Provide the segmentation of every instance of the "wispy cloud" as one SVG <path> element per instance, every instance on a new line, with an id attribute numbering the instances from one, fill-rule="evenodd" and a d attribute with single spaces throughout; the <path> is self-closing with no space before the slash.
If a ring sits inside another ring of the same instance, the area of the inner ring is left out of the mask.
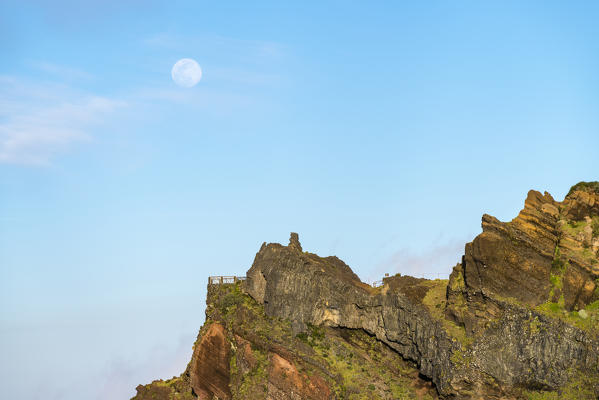
<path id="1" fill-rule="evenodd" d="M 429 247 L 419 251 L 415 251 L 409 248 L 403 248 L 394 252 L 385 260 L 376 267 L 369 277 L 372 280 L 380 280 L 384 273 L 408 275 L 430 279 L 439 278 L 447 278 L 455 264 L 460 261 L 464 250 L 465 240 L 453 240 L 445 243 L 434 244 Z"/>
<path id="2" fill-rule="evenodd" d="M 156 346 L 143 357 L 137 360 L 114 359 L 109 364 L 101 377 L 97 377 L 98 391 L 97 400 L 127 399 L 135 395 L 135 387 L 140 384 L 147 384 L 156 379 L 169 379 L 184 372 L 186 364 L 191 360 L 193 336 L 181 335 L 175 350 L 162 346 Z"/>
<path id="3" fill-rule="evenodd" d="M 160 32 L 143 39 L 144 44 L 151 47 L 173 50 L 183 50 L 195 47 L 210 50 L 211 47 L 230 50 L 235 50 L 239 53 L 252 54 L 258 56 L 279 56 L 284 52 L 285 48 L 283 44 L 273 41 L 259 40 L 241 39 L 218 35 L 190 35 L 178 34 L 167 32 Z"/>
<path id="4" fill-rule="evenodd" d="M 142 40 L 142 44 L 150 48 L 155 52 L 164 52 L 166 58 L 171 58 L 175 55 L 172 62 L 176 61 L 176 57 L 187 57 L 196 58 L 204 70 L 203 80 L 235 85 L 264 86 L 264 85 L 279 86 L 285 83 L 285 78 L 277 66 L 288 57 L 288 49 L 284 44 L 273 41 L 241 39 L 217 35 L 189 35 L 166 32 L 161 32 L 148 37 Z"/>
<path id="5" fill-rule="evenodd" d="M 147 107 L 144 104 L 151 102 L 159 105 L 163 107 L 168 104 L 182 108 L 186 108 L 204 112 L 214 115 L 233 115 L 241 111 L 259 107 L 266 107 L 262 98 L 251 94 L 229 90 L 202 89 L 200 90 L 183 90 L 176 88 L 156 87 L 141 89 L 131 94 L 131 100 L 141 108 Z"/>
<path id="6" fill-rule="evenodd" d="M 285 79 L 279 74 L 254 72 L 243 70 L 239 68 L 223 67 L 218 67 L 208 70 L 208 78 L 211 79 L 226 81 L 237 84 L 261 86 L 268 85 L 280 85 L 285 83 Z"/>
<path id="7" fill-rule="evenodd" d="M 92 74 L 86 71 L 76 68 L 68 66 L 53 63 L 44 61 L 40 62 L 33 63 L 34 67 L 42 71 L 60 78 L 67 80 L 85 80 L 90 79 L 94 76 Z"/>
<path id="8" fill-rule="evenodd" d="M 89 129 L 102 122 L 102 118 L 125 105 L 125 102 L 88 93 L 80 93 L 62 84 L 45 83 L 31 84 L 12 77 L 0 77 L 0 92 L 4 93 L 0 103 L 0 163 L 28 165 L 49 165 L 54 156 L 67 150 L 76 143 L 89 140 L 91 136 Z"/>

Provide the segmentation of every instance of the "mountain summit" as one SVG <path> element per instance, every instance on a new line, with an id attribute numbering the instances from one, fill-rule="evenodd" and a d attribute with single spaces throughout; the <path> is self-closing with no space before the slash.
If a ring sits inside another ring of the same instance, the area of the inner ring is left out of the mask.
<path id="1" fill-rule="evenodd" d="M 447 280 L 430 280 L 398 275 L 384 278 L 381 286 L 374 287 L 362 282 L 343 261 L 334 256 L 322 257 L 302 250 L 298 235 L 292 232 L 289 245 L 263 243 L 246 277 L 210 277 L 208 285 L 206 320 L 195 343 L 191 360 L 182 376 L 138 386 L 134 400 L 217 399 L 327 400 L 335 399 L 599 399 L 599 182 L 582 182 L 573 186 L 563 202 L 556 202 L 550 194 L 529 191 L 523 210 L 511 222 L 502 222 L 489 215 L 482 215 L 482 233 L 465 246 L 464 255 Z"/>

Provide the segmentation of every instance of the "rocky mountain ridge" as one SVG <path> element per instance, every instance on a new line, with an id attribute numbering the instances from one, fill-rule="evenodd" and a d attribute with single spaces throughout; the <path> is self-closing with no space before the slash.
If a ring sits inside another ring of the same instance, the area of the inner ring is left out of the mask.
<path id="1" fill-rule="evenodd" d="M 363 283 L 344 262 L 335 257 L 322 257 L 303 251 L 297 234 L 292 234 L 288 246 L 263 243 L 243 283 L 208 286 L 206 322 L 199 334 L 188 369 L 179 377 L 138 387 L 136 400 L 155 399 L 406 399 L 410 398 L 485 399 L 599 398 L 599 182 L 576 184 L 561 203 L 546 194 L 530 190 L 524 208 L 514 220 L 505 223 L 485 214 L 482 219 L 483 232 L 467 245 L 461 263 L 455 266 L 449 280 L 429 280 L 397 275 L 383 279 L 383 285 L 375 288 Z"/>

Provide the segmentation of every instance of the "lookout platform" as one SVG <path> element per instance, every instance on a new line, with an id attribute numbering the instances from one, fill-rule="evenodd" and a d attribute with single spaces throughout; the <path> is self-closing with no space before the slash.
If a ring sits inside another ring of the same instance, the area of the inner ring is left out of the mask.
<path id="1" fill-rule="evenodd" d="M 208 279 L 208 285 L 215 285 L 234 284 L 238 282 L 242 282 L 246 280 L 246 277 L 234 276 L 210 276 Z"/>

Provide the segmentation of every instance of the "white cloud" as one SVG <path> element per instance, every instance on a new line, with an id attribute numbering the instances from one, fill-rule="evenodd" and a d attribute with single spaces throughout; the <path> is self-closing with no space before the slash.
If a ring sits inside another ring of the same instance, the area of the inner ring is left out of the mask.
<path id="1" fill-rule="evenodd" d="M 162 105 L 170 103 L 182 107 L 200 110 L 219 115 L 229 115 L 237 111 L 251 107 L 264 106 L 263 101 L 261 98 L 246 94 L 233 91 L 206 89 L 195 90 L 162 88 L 145 88 L 133 93 L 131 97 L 134 102 L 138 105 L 150 102 L 155 102 Z"/>
<path id="2" fill-rule="evenodd" d="M 100 123 L 104 117 L 125 104 L 124 102 L 87 93 L 78 92 L 59 84 L 42 84 L 32 85 L 11 77 L 0 77 L 0 91 L 6 94 L 0 101 L 0 163 L 32 165 L 48 165 L 54 156 L 67 150 L 75 143 L 89 140 L 91 136 L 89 129 Z"/>

